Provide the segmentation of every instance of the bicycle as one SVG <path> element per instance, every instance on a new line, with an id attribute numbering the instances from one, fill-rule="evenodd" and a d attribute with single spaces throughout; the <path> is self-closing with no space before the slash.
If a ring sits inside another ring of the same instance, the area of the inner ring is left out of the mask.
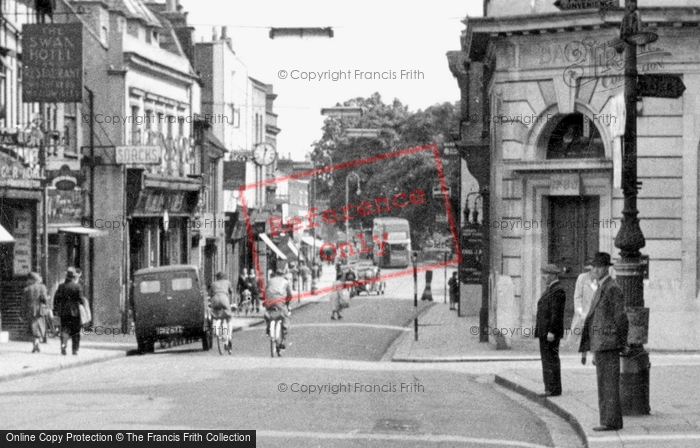
<path id="1" fill-rule="evenodd" d="M 278 315 L 273 318 L 272 316 L 269 323 L 270 347 L 270 354 L 274 359 L 275 352 L 279 358 L 281 356 L 282 332 L 282 316 L 279 312 Z"/>
<path id="2" fill-rule="evenodd" d="M 217 327 L 218 329 L 218 334 L 216 334 L 217 346 L 219 354 L 223 356 L 223 351 L 226 350 L 230 356 L 232 353 L 232 341 L 230 337 L 231 328 L 230 327 L 230 318 L 228 319 L 228 323 L 226 333 L 224 335 L 223 326 L 225 318 L 223 317 L 218 317 L 214 316 L 215 312 L 212 315 L 212 332 L 217 333 Z"/>

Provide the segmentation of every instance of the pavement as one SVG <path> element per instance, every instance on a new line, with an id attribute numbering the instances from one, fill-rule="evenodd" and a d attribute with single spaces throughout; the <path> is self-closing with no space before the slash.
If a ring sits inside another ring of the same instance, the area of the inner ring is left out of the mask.
<path id="1" fill-rule="evenodd" d="M 575 347 L 562 346 L 561 358 L 563 394 L 558 397 L 539 397 L 544 391 L 538 344 L 534 338 L 513 338 L 511 350 L 498 350 L 495 343 L 479 343 L 479 316 L 457 317 L 457 312 L 449 310 L 449 305 L 438 302 L 419 317 L 418 341 L 414 340 L 414 332 L 405 332 L 396 344 L 392 362 L 442 363 L 446 362 L 479 363 L 490 362 L 496 364 L 495 382 L 540 404 L 569 422 L 587 447 L 638 447 L 661 446 L 665 448 L 700 446 L 700 390 L 697 386 L 700 375 L 700 352 L 651 352 L 650 387 L 650 416 L 623 416 L 624 427 L 621 431 L 595 432 L 591 429 L 599 424 L 596 372 L 589 353 L 587 366 L 583 366 Z"/>
<path id="2" fill-rule="evenodd" d="M 0 343 L 0 382 L 7 381 L 28 376 L 87 365 L 136 354 L 137 344 L 134 330 L 123 334 L 120 328 L 102 327 L 95 327 L 90 330 L 82 329 L 79 354 L 75 356 L 71 355 L 69 342 L 68 355 L 64 356 L 60 354 L 60 338 L 49 338 L 46 344 L 40 344 L 40 353 L 31 353 L 34 342 L 12 340 L 6 343 Z M 264 322 L 262 312 L 248 315 L 243 314 L 232 319 L 233 331 L 238 331 L 251 326 L 259 325 Z M 327 294 L 319 294 L 299 300 L 295 297 L 291 303 L 292 310 L 297 309 L 318 301 L 327 300 Z M 319 289 L 331 286 L 335 278 L 335 268 L 324 266 L 324 270 L 317 287 Z M 162 346 L 156 344 L 156 349 Z"/>

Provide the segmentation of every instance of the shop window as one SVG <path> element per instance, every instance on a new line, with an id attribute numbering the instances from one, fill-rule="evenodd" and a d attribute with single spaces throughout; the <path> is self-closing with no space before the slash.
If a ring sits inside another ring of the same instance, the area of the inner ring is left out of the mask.
<path id="1" fill-rule="evenodd" d="M 593 158 L 605 158 L 604 144 L 600 134 L 594 122 L 589 118 L 579 113 L 575 113 L 566 116 L 555 126 L 549 138 L 547 146 L 547 159 L 570 159 Z"/>

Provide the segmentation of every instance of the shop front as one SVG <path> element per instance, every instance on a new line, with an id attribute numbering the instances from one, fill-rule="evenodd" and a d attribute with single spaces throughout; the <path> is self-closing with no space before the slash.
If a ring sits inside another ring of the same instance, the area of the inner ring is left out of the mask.
<path id="1" fill-rule="evenodd" d="M 25 329 L 20 319 L 22 311 L 22 291 L 26 285 L 29 273 L 40 269 L 40 255 L 38 218 L 40 217 L 40 208 L 42 192 L 42 172 L 38 165 L 37 148 L 25 148 L 0 146 L 0 326 L 3 331 L 9 331 L 11 339 L 25 335 Z"/>

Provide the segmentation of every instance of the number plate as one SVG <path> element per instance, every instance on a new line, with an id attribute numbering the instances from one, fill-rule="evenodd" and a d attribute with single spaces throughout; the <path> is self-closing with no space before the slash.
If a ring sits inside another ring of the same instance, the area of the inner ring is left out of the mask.
<path id="1" fill-rule="evenodd" d="M 183 326 L 170 326 L 168 327 L 157 327 L 156 330 L 156 334 L 160 335 L 164 335 L 181 334 L 185 331 Z"/>

